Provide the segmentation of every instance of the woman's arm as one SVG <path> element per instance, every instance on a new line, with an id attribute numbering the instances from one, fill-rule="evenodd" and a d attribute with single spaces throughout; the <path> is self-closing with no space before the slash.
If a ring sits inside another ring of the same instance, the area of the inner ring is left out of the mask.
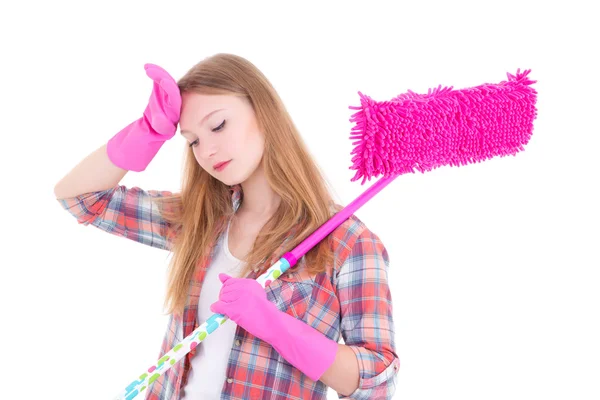
<path id="1" fill-rule="evenodd" d="M 55 185 L 54 192 L 57 200 L 74 197 L 82 194 L 102 191 L 116 186 L 126 174 L 128 170 L 122 169 L 114 165 L 107 156 L 106 143 L 99 148 L 87 156 L 81 161 Z"/>
<path id="2" fill-rule="evenodd" d="M 348 394 L 348 399 L 364 398 L 391 399 L 395 391 L 399 362 L 399 358 L 396 352 L 391 292 L 388 283 L 388 274 L 389 260 L 387 251 L 378 237 L 364 226 L 354 229 L 360 232 L 353 243 L 346 244 L 350 249 L 345 261 L 335 274 L 335 280 L 341 311 L 341 332 L 344 342 L 338 354 L 339 360 L 323 376 L 323 381 L 332 387 L 343 385 L 342 395 Z M 354 361 L 350 355 L 350 351 L 354 356 Z M 358 379 L 355 374 L 358 367 Z M 344 378 L 349 381 L 342 384 Z M 349 392 L 353 387 L 355 391 Z"/>
<path id="3" fill-rule="evenodd" d="M 320 380 L 340 394 L 347 396 L 354 392 L 359 386 L 360 371 L 357 357 L 350 347 L 342 344 L 338 344 L 338 349 L 334 363 L 330 367 L 321 377 Z"/>
<path id="4" fill-rule="evenodd" d="M 178 231 L 162 217 L 162 210 L 173 211 L 175 207 L 180 207 L 177 202 L 165 202 L 162 206 L 158 206 L 152 199 L 172 196 L 172 191 L 144 190 L 138 187 L 127 188 L 123 185 L 117 185 L 106 190 L 96 191 L 62 199 L 57 199 L 58 203 L 74 217 L 78 223 L 85 226 L 90 225 L 109 233 L 160 249 L 171 250 L 172 243 Z"/>

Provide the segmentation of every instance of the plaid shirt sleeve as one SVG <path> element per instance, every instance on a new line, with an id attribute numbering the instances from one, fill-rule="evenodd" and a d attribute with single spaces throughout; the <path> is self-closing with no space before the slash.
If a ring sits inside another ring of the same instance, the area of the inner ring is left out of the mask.
<path id="1" fill-rule="evenodd" d="M 107 190 L 87 193 L 75 197 L 57 200 L 61 205 L 77 219 L 78 223 L 86 226 L 90 224 L 102 230 L 118 236 L 127 238 L 152 247 L 169 250 L 173 233 L 169 224 L 163 220 L 157 206 L 150 199 L 165 196 L 170 196 L 172 192 L 152 190 L 146 191 L 138 187 L 127 188 L 121 184 Z"/>
<path id="2" fill-rule="evenodd" d="M 388 286 L 388 277 L 387 272 L 389 264 L 388 254 L 383 244 L 378 237 L 363 225 L 363 229 L 350 249 L 348 256 L 340 267 L 337 276 L 337 287 L 341 310 L 341 333 L 345 344 L 353 350 L 358 360 L 359 368 L 359 387 L 347 397 L 338 393 L 338 398 L 351 399 L 391 399 L 395 391 L 399 366 L 399 359 L 395 349 L 391 291 Z"/>

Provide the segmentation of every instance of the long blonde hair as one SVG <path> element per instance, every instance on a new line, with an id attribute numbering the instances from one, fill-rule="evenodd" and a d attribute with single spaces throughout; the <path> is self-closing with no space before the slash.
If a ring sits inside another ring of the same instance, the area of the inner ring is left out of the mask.
<path id="1" fill-rule="evenodd" d="M 250 252 L 244 260 L 246 264 L 239 276 L 245 276 L 251 270 L 258 270 L 260 274 L 271 266 L 270 262 L 283 254 L 273 254 L 289 236 L 284 252 L 292 249 L 334 215 L 332 209 L 339 210 L 328 191 L 325 179 L 309 152 L 282 101 L 266 77 L 251 62 L 237 55 L 219 53 L 197 63 L 178 81 L 179 91 L 206 94 L 226 94 L 246 97 L 252 104 L 259 126 L 265 137 L 263 164 L 265 174 L 270 187 L 282 198 L 278 209 L 260 231 Z M 186 146 L 182 176 L 182 191 L 171 196 L 154 199 L 161 209 L 162 215 L 172 229 L 172 253 L 165 302 L 167 313 L 183 313 L 190 282 L 195 270 L 204 264 L 215 241 L 225 228 L 223 222 L 234 214 L 232 203 L 232 188 L 213 177 L 198 164 L 190 147 Z M 334 262 L 330 235 L 304 255 L 304 265 L 309 275 L 326 271 L 326 266 Z"/>

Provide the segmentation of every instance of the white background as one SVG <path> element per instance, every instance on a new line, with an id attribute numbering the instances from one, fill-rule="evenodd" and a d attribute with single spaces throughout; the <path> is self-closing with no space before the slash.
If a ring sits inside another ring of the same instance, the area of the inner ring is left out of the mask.
<path id="1" fill-rule="evenodd" d="M 1 71 L 2 250 L 0 283 L 2 326 L 1 399 L 110 399 L 156 360 L 168 318 L 162 314 L 168 256 L 162 251 L 80 225 L 56 202 L 52 187 L 76 164 L 143 113 L 153 85 L 142 68 L 147 61 L 162 66 L 177 79 L 199 60 L 219 52 L 236 53 L 256 64 L 272 82 L 334 189 L 337 202 L 348 204 L 368 187 L 350 181 L 350 105 L 359 105 L 358 91 L 383 101 L 410 90 L 421 93 L 441 84 L 457 89 L 506 80 L 506 73 L 529 68 L 539 94 L 534 133 L 524 152 L 464 167 L 448 167 L 399 177 L 356 213 L 382 240 L 389 250 L 397 349 L 401 362 L 395 399 L 600 399 L 600 304 L 598 180 L 599 127 L 598 18 L 585 1 L 418 1 L 405 2 L 265 2 L 139 1 L 3 3 L 0 9 Z M 177 134 L 142 173 L 130 172 L 120 183 L 147 189 L 178 190 L 184 139 Z"/>

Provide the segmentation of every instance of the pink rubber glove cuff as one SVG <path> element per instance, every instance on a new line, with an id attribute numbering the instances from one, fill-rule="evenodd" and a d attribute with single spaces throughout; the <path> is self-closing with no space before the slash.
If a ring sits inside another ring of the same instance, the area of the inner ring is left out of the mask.
<path id="1" fill-rule="evenodd" d="M 261 338 L 272 345 L 282 357 L 304 373 L 314 381 L 318 381 L 325 371 L 334 363 L 337 352 L 338 343 L 328 338 L 324 334 L 302 321 L 278 309 L 274 305 L 274 309 L 270 315 L 272 323 L 268 325 L 267 333 L 264 338 Z"/>
<path id="2" fill-rule="evenodd" d="M 139 172 L 144 171 L 151 161 L 156 155 L 165 142 L 175 134 L 176 126 L 172 134 L 167 136 L 157 133 L 152 129 L 144 116 L 128 125 L 108 141 L 107 146 L 107 153 L 112 163 L 120 168 L 131 171 Z"/>
<path id="3" fill-rule="evenodd" d="M 225 315 L 248 332 L 270 344 L 287 361 L 315 381 L 319 380 L 322 374 L 334 363 L 339 344 L 304 322 L 280 310 L 268 300 L 265 289 L 254 279 L 240 278 L 233 278 L 223 273 L 218 275 L 223 285 L 219 294 L 219 300 L 211 305 L 211 311 Z"/>

